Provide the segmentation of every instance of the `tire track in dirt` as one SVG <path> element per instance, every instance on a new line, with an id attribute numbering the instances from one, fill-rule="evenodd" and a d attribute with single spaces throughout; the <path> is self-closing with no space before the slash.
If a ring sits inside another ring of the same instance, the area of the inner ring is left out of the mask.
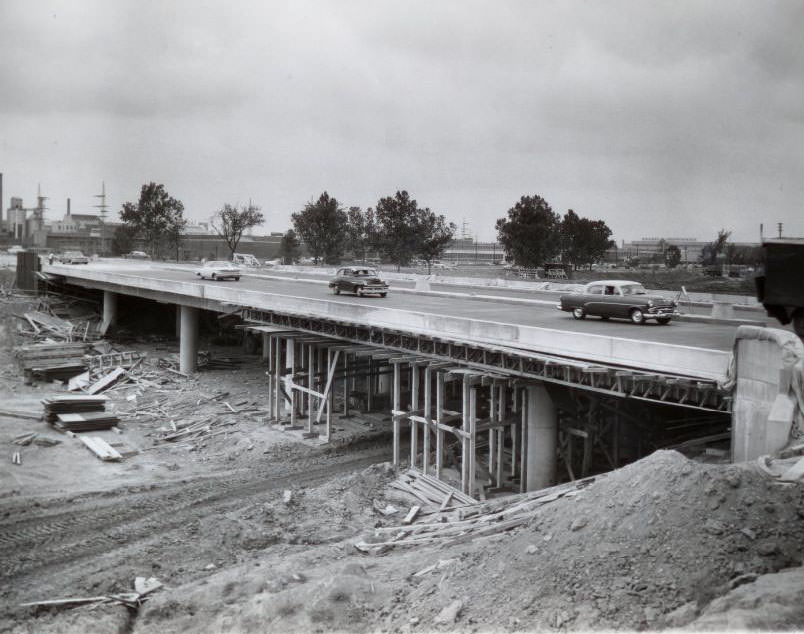
<path id="1" fill-rule="evenodd" d="M 0 570 L 0 580 L 31 573 L 43 567 L 67 563 L 99 553 L 107 553 L 120 544 L 130 545 L 135 542 L 152 536 L 154 531 L 167 531 L 184 525 L 206 508 L 231 504 L 237 500 L 280 488 L 319 483 L 333 476 L 365 467 L 388 458 L 388 447 L 382 447 L 357 452 L 336 458 L 324 458 L 325 464 L 321 465 L 321 459 L 275 465 L 273 469 L 246 472 L 232 477 L 192 481 L 151 492 L 125 495 L 101 505 L 95 500 L 89 500 L 78 508 L 0 524 L 0 558 L 5 564 Z"/>

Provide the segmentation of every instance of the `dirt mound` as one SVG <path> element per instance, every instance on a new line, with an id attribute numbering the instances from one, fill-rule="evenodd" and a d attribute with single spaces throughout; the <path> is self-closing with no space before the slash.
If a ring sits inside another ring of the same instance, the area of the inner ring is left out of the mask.
<path id="1" fill-rule="evenodd" d="M 368 509 L 387 481 L 385 469 L 357 474 L 315 489 L 294 492 L 290 503 L 270 503 L 280 533 L 306 537 L 310 542 L 251 551 L 252 558 L 240 566 L 211 574 L 208 579 L 163 593 L 147 604 L 134 631 L 289 631 L 511 631 L 663 628 L 685 626 L 701 615 L 726 613 L 714 600 L 764 574 L 800 564 L 804 539 L 804 497 L 801 486 L 783 487 L 746 468 L 697 464 L 674 452 L 662 451 L 598 480 L 573 498 L 564 498 L 540 507 L 527 527 L 454 546 L 396 549 L 381 557 L 358 556 L 350 546 L 354 536 L 381 522 Z M 351 532 L 351 540 L 327 543 L 324 538 L 341 539 Z"/>
<path id="2" fill-rule="evenodd" d="M 452 597 L 463 598 L 465 623 L 482 623 L 484 628 L 566 629 L 661 627 L 662 615 L 692 601 L 689 619 L 695 618 L 699 609 L 743 579 L 800 564 L 804 539 L 804 496 L 802 487 L 783 488 L 760 475 L 736 466 L 722 467 L 693 463 L 674 451 L 659 451 L 598 481 L 576 497 L 540 508 L 529 526 L 515 533 L 478 542 L 440 556 L 458 557 L 458 562 L 447 575 L 425 577 L 416 591 L 421 607 L 418 613 L 424 624 L 430 624 Z"/>

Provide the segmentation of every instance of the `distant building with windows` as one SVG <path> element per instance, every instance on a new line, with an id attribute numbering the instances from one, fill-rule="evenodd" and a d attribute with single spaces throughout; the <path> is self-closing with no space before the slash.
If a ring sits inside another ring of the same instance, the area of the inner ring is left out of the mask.
<path id="1" fill-rule="evenodd" d="M 447 262 L 465 264 L 494 264 L 504 261 L 504 251 L 502 245 L 498 242 L 479 242 L 469 238 L 455 239 L 447 248 L 443 254 L 442 261 Z"/>

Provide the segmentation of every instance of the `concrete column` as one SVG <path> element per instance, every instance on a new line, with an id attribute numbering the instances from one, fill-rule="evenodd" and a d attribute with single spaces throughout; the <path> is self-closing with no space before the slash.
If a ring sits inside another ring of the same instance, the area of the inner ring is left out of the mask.
<path id="1" fill-rule="evenodd" d="M 527 492 L 551 486 L 555 483 L 555 477 L 557 462 L 557 416 L 555 407 L 551 398 L 543 384 L 538 384 L 527 387 L 527 466 L 526 470 L 527 486 Z"/>
<path id="2" fill-rule="evenodd" d="M 386 373 L 378 375 L 378 383 L 377 394 L 390 395 L 392 394 L 393 376 L 391 373 L 386 372 Z M 386 366 L 379 366 L 379 370 L 386 371 L 390 368 Z"/>
<path id="3" fill-rule="evenodd" d="M 108 329 L 116 324 L 117 316 L 117 293 L 110 291 L 103 291 L 103 319 L 101 329 L 101 334 L 105 335 Z"/>
<path id="4" fill-rule="evenodd" d="M 180 371 L 186 373 L 194 373 L 197 369 L 198 343 L 198 332 L 199 328 L 198 309 L 191 307 L 182 305 L 180 308 L 181 312 L 180 339 Z"/>
<path id="5" fill-rule="evenodd" d="M 263 362 L 267 363 L 270 358 L 270 341 L 268 333 L 262 333 L 262 358 Z"/>

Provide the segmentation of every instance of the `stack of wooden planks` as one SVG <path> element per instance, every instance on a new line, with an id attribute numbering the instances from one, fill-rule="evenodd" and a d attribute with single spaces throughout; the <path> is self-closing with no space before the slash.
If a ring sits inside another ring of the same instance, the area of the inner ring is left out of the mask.
<path id="1" fill-rule="evenodd" d="M 45 420 L 50 423 L 60 422 L 60 417 L 69 414 L 92 418 L 92 415 L 103 414 L 99 419 L 109 416 L 105 411 L 107 402 L 109 398 L 105 396 L 93 396 L 66 394 L 62 396 L 53 396 L 49 398 L 42 399 L 42 404 L 45 408 Z M 109 429 L 114 423 L 101 427 L 91 427 L 91 429 Z M 115 416 L 115 422 L 120 419 Z M 71 429 L 69 431 L 82 431 Z"/>
<path id="2" fill-rule="evenodd" d="M 65 379 L 81 373 L 86 369 L 84 355 L 91 350 L 91 344 L 81 342 L 75 343 L 63 342 L 59 343 L 38 343 L 15 348 L 15 356 L 24 375 L 26 382 L 30 383 L 34 378 L 42 378 L 46 380 Z"/>
<path id="3" fill-rule="evenodd" d="M 529 493 L 506 496 L 483 502 L 477 502 L 454 509 L 446 509 L 420 516 L 420 522 L 403 520 L 402 525 L 376 528 L 373 533 L 354 544 L 357 550 L 366 554 L 381 554 L 393 548 L 430 545 L 454 545 L 495 534 L 528 524 L 541 506 L 561 498 L 575 496 L 585 487 L 606 474 L 588 478 Z"/>

